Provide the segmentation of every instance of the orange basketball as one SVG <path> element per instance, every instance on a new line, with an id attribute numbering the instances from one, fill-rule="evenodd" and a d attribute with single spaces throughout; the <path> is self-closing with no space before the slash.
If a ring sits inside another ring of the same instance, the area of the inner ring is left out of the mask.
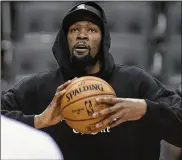
<path id="1" fill-rule="evenodd" d="M 96 103 L 96 99 L 97 97 L 108 96 L 115 97 L 115 93 L 111 86 L 108 83 L 101 79 L 96 77 L 88 76 L 84 76 L 86 77 L 82 77 L 75 80 L 67 87 L 66 92 L 63 97 L 61 103 L 61 113 L 64 118 L 64 119 L 69 126 L 79 132 L 87 134 L 95 133 L 100 131 L 107 127 L 108 126 L 103 126 L 103 127 L 99 129 L 95 127 L 95 124 L 103 120 L 107 116 L 104 116 L 96 118 L 92 118 L 92 114 L 96 111 L 98 111 L 109 107 L 109 105 L 107 104 L 100 104 Z"/>

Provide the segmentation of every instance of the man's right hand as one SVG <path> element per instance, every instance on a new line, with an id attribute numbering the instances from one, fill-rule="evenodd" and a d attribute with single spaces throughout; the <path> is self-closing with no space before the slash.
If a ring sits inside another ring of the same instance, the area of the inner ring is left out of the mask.
<path id="1" fill-rule="evenodd" d="M 61 106 L 60 101 L 61 103 L 61 98 L 62 98 L 66 91 L 67 86 L 72 82 L 75 78 L 72 80 L 70 80 L 66 82 L 57 88 L 57 90 L 53 99 L 49 105 L 41 114 L 37 115 L 35 115 L 34 120 L 34 127 L 37 128 L 42 128 L 50 126 L 55 125 L 60 122 L 63 118 L 60 113 L 60 108 Z"/>

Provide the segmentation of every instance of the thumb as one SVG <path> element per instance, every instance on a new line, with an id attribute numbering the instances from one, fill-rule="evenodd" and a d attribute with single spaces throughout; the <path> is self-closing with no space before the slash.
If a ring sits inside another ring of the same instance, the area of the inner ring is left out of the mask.
<path id="1" fill-rule="evenodd" d="M 61 91 L 56 93 L 54 98 L 57 100 L 58 99 L 64 95 L 66 91 L 65 89 Z"/>

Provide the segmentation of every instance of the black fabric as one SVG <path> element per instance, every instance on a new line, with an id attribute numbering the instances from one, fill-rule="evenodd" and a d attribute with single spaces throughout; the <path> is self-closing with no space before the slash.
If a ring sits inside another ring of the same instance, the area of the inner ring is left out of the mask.
<path id="1" fill-rule="evenodd" d="M 141 119 L 137 121 L 123 123 L 116 127 L 102 132 L 95 135 L 83 135 L 80 133 L 74 133 L 73 131 L 64 121 L 54 126 L 42 129 L 44 131 L 50 134 L 55 140 L 59 146 L 66 160 L 70 160 L 74 159 L 79 160 L 91 160 L 96 159 L 113 160 L 158 160 L 160 152 L 160 140 L 163 139 L 177 146 L 182 147 L 182 117 L 181 98 L 175 93 L 168 90 L 158 81 L 138 67 L 126 66 L 117 66 L 113 69 L 112 76 L 106 81 L 112 86 L 116 93 L 117 97 L 130 98 L 142 98 L 147 100 L 148 105 L 146 115 Z M 60 69 L 57 69 L 37 74 L 30 78 L 25 79 L 14 87 L 13 90 L 3 93 L 1 98 L 2 112 L 0 113 L 25 123 L 29 125 L 33 126 L 33 117 L 26 118 L 26 115 L 33 115 L 41 113 L 48 106 L 52 99 L 58 86 L 64 82 L 64 78 Z"/>
<path id="2" fill-rule="evenodd" d="M 66 34 L 67 34 L 68 30 L 69 27 L 74 23 L 78 21 L 84 20 L 89 21 L 99 26 L 102 31 L 103 29 L 103 23 L 102 16 L 99 10 L 95 8 L 88 5 L 83 4 L 85 6 L 83 6 L 80 4 L 75 7 L 74 6 L 72 10 L 71 8 L 71 11 L 67 14 L 63 20 L 63 28 Z M 82 6 L 80 9 L 78 7 L 80 6 L 81 7 Z"/>
<path id="3" fill-rule="evenodd" d="M 54 126 L 41 129 L 51 135 L 59 146 L 63 154 L 65 160 L 147 160 L 158 160 L 160 153 L 160 140 L 163 139 L 177 146 L 182 147 L 182 114 L 181 97 L 174 92 L 167 89 L 157 80 L 143 70 L 135 66 L 115 65 L 112 57 L 109 52 L 110 44 L 110 36 L 107 27 L 106 21 L 104 19 L 104 29 L 105 31 L 103 45 L 102 47 L 104 52 L 102 53 L 103 59 L 102 63 L 103 67 L 101 72 L 94 75 L 102 78 L 112 86 L 116 93 L 117 97 L 128 98 L 137 98 L 146 99 L 147 105 L 147 112 L 140 120 L 127 122 L 123 123 L 118 126 L 111 129 L 108 128 L 94 135 L 85 135 L 77 132 L 72 129 L 63 121 Z M 8 91 L 3 93 L 1 99 L 1 113 L 11 118 L 18 120 L 31 126 L 33 126 L 34 119 L 33 115 L 42 113 L 50 103 L 55 93 L 58 86 L 59 86 L 69 79 L 82 76 L 78 74 L 77 70 L 71 66 L 68 54 L 68 45 L 62 29 L 61 27 L 54 44 L 53 49 L 54 55 L 60 67 L 37 74 L 23 80 Z M 103 18 L 105 13 L 102 10 Z M 85 2 L 91 4 L 95 2 Z"/>

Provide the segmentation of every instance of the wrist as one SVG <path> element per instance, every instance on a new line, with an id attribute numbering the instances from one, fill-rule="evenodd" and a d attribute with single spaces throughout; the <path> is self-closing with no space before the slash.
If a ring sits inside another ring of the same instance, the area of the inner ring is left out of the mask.
<path id="1" fill-rule="evenodd" d="M 34 127 L 38 129 L 48 127 L 48 125 L 44 124 L 41 118 L 41 115 L 35 115 L 34 118 Z"/>

